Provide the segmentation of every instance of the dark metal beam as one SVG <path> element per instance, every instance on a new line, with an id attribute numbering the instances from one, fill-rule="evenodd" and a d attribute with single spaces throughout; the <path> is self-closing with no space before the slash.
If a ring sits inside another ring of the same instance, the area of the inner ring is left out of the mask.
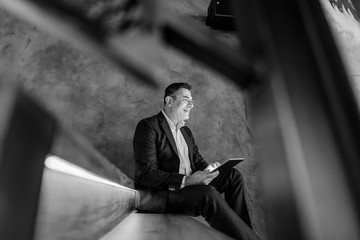
<path id="1" fill-rule="evenodd" d="M 238 54 L 238 49 L 234 49 L 216 40 L 209 34 L 197 28 L 190 22 L 188 20 L 175 17 L 167 18 L 160 26 L 164 41 L 168 44 L 182 51 L 188 55 L 198 60 L 227 77 L 238 85 L 243 88 L 247 88 L 250 84 L 256 80 L 256 69 L 246 58 Z"/>
<path id="2" fill-rule="evenodd" d="M 264 61 L 266 47 L 264 41 L 261 36 L 263 29 L 267 27 L 261 24 L 262 20 L 260 19 L 264 17 L 263 11 L 266 9 L 262 9 L 260 5 L 259 7 L 257 1 L 235 0 L 230 0 L 234 15 L 235 15 L 236 26 L 238 37 L 241 43 L 242 52 L 250 62 L 251 61 L 259 64 L 258 61 Z"/>
<path id="3" fill-rule="evenodd" d="M 251 95 L 250 106 L 258 138 L 262 144 L 259 153 L 267 196 L 268 210 L 274 220 L 270 227 L 273 231 L 273 239 L 359 239 L 360 217 L 359 204 L 360 200 L 359 171 L 360 148 L 356 145 L 360 142 L 360 126 L 359 107 L 356 103 L 346 71 L 319 1 L 307 0 L 285 1 L 257 0 L 259 25 L 266 61 L 270 66 L 268 76 L 263 75 L 262 85 Z"/>
<path id="4" fill-rule="evenodd" d="M 49 30 L 61 37 L 65 37 L 74 41 L 90 51 L 98 53 L 111 61 L 117 66 L 123 69 L 135 77 L 135 79 L 152 87 L 156 87 L 157 85 L 153 72 L 148 63 L 145 58 L 142 62 L 141 58 L 133 58 L 131 54 L 127 54 L 127 43 L 121 44 L 121 38 L 115 40 L 120 44 L 114 44 L 114 30 L 103 22 L 104 19 L 100 13 L 98 18 L 92 18 L 86 15 L 84 11 L 63 1 L 27 0 L 2 0 L 0 3 L 20 16 L 36 24 L 43 25 Z"/>
<path id="5" fill-rule="evenodd" d="M 0 235 L 1 239 L 15 240 L 20 239 L 28 240 L 33 239 L 34 229 L 36 222 L 37 210 L 44 164 L 45 159 L 50 150 L 56 126 L 56 122 L 51 116 L 17 88 L 15 85 L 0 81 L 0 97 L 2 101 L 1 110 L 7 109 L 0 117 L 0 206 Z"/>

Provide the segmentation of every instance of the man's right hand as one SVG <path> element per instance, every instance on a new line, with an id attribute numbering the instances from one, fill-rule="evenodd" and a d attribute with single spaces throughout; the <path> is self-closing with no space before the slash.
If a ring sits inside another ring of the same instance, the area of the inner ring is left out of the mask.
<path id="1" fill-rule="evenodd" d="M 219 172 L 217 171 L 210 173 L 212 172 L 204 171 L 198 171 L 189 176 L 188 175 L 185 179 L 185 186 L 196 185 L 208 185 L 214 178 L 218 176 Z"/>

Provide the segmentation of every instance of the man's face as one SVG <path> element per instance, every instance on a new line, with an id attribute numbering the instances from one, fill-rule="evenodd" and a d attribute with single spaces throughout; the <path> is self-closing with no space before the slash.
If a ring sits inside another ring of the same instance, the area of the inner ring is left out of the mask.
<path id="1" fill-rule="evenodd" d="M 190 111 L 193 107 L 194 106 L 192 98 L 191 93 L 188 89 L 180 88 L 176 93 L 176 97 L 173 98 L 174 100 L 172 108 L 173 116 L 174 120 L 179 121 L 189 120 Z"/>

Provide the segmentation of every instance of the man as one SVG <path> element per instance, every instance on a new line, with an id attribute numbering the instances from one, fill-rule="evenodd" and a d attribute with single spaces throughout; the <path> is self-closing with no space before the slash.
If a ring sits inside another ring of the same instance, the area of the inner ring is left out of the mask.
<path id="1" fill-rule="evenodd" d="M 230 171 L 221 174 L 217 171 L 210 173 L 210 169 L 219 165 L 218 163 L 208 164 L 201 156 L 190 129 L 184 125 L 184 121 L 189 119 L 191 110 L 195 105 L 190 91 L 192 87 L 186 83 L 173 83 L 166 88 L 164 99 L 164 108 L 159 114 L 142 120 L 138 123 L 135 133 L 133 143 L 136 167 L 135 186 L 140 191 L 140 202 L 139 211 L 163 213 L 179 213 L 194 216 L 203 216 L 209 225 L 237 239 L 258 239 L 251 228 L 251 224 L 244 196 L 244 183 L 240 172 L 234 168 Z M 220 195 L 224 192 L 224 198 Z"/>

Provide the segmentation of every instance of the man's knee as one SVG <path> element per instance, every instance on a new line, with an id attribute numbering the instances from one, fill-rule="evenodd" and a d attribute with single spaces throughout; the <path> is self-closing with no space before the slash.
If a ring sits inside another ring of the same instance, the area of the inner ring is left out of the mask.
<path id="1" fill-rule="evenodd" d="M 242 176 L 241 172 L 237 169 L 236 168 L 232 168 L 231 170 L 231 174 L 233 174 L 233 175 L 242 177 Z"/>
<path id="2" fill-rule="evenodd" d="M 235 180 L 237 180 L 241 182 L 244 182 L 244 178 L 242 174 L 238 169 L 234 168 L 231 169 L 230 178 L 231 178 Z"/>
<path id="3" fill-rule="evenodd" d="M 175 194 L 169 200 L 169 206 L 171 205 L 170 209 L 177 209 L 181 208 L 183 212 L 192 216 L 200 216 L 198 215 L 206 216 L 209 209 L 213 209 L 217 205 L 221 204 L 221 201 L 224 201 L 221 196 L 219 192 L 213 186 L 207 185 L 191 185 L 193 186 L 186 187 L 180 191 L 185 191 L 179 194 L 182 196 Z M 169 195 L 172 196 L 172 194 Z"/>
<path id="4" fill-rule="evenodd" d="M 216 201 L 219 199 L 221 199 L 221 195 L 216 189 L 216 188 L 210 185 L 202 185 L 201 187 L 200 185 L 197 194 L 197 195 L 201 197 L 202 200 L 209 201 Z"/>

